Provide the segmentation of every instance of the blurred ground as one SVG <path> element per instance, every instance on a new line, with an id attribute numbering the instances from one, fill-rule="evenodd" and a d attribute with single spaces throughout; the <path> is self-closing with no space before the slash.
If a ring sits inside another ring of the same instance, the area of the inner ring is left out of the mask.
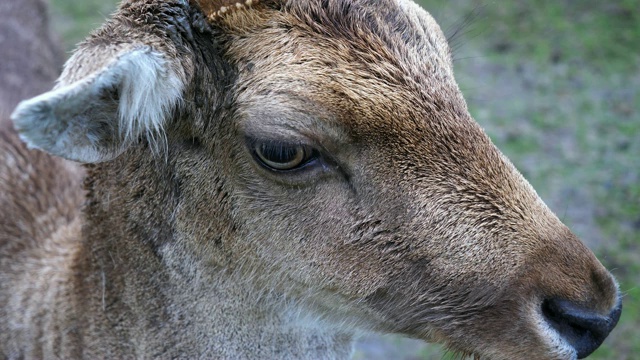
<path id="1" fill-rule="evenodd" d="M 591 359 L 636 359 L 640 353 L 640 25 L 640 0 L 582 0 L 489 1 L 483 3 L 465 0 L 436 0 L 420 2 L 437 20 L 450 38 L 454 52 L 457 79 L 469 105 L 470 112 L 485 129 L 499 148 L 507 155 L 561 219 L 594 250 L 603 263 L 618 277 L 624 296 L 624 310 L 619 325 Z M 54 25 L 69 49 L 103 21 L 114 8 L 114 0 L 53 0 Z M 362 339 L 357 349 L 356 359 L 432 359 L 449 358 L 439 347 L 397 337 L 374 337 Z"/>

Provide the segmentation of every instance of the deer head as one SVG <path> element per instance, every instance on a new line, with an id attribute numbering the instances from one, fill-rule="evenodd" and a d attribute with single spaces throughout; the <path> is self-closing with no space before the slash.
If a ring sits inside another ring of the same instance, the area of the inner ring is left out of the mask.
<path id="1" fill-rule="evenodd" d="M 252 291 L 283 294 L 299 311 L 345 331 L 371 331 L 396 333 L 444 344 L 455 351 L 495 359 L 570 359 L 586 357 L 602 342 L 617 321 L 621 308 L 616 283 L 594 255 L 565 227 L 471 117 L 454 78 L 450 49 L 439 27 L 430 15 L 408 0 L 352 1 L 283 1 L 126 1 L 113 18 L 81 45 L 66 66 L 55 90 L 22 103 L 13 115 L 17 130 L 29 145 L 68 159 L 91 164 L 89 232 L 104 234 L 121 224 L 123 236 L 152 245 L 163 263 L 222 276 L 220 269 L 251 285 Z M 119 216 L 120 208 L 133 217 Z"/>

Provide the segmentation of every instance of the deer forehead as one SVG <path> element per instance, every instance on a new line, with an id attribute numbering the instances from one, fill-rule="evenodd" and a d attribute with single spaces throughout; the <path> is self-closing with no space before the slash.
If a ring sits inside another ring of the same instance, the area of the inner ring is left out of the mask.
<path id="1" fill-rule="evenodd" d="M 333 2 L 326 8 L 300 1 L 283 11 L 263 9 L 259 11 L 234 11 L 221 20 L 230 37 L 225 55 L 239 70 L 237 101 L 239 107 L 260 108 L 267 106 L 306 113 L 313 112 L 325 115 L 322 121 L 336 122 L 330 126 L 346 127 L 346 132 L 381 135 L 390 130 L 395 133 L 408 126 L 413 130 L 416 120 L 425 121 L 428 115 L 441 108 L 447 108 L 447 118 L 457 114 L 466 114 L 466 107 L 454 80 L 449 50 L 445 39 L 436 23 L 428 14 L 411 3 L 391 1 L 349 11 L 339 7 L 340 2 Z"/>

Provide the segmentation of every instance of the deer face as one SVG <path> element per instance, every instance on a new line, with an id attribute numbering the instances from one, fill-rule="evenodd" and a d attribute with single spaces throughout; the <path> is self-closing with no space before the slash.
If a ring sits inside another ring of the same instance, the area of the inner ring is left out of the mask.
<path id="1" fill-rule="evenodd" d="M 175 239 L 197 255 L 200 266 L 233 269 L 265 291 L 280 291 L 301 310 L 343 327 L 397 333 L 445 344 L 455 351 L 493 358 L 569 359 L 586 356 L 600 344 L 617 321 L 620 311 L 616 283 L 592 253 L 563 225 L 469 115 L 454 78 L 448 45 L 437 24 L 427 13 L 408 1 L 267 2 L 236 7 L 202 0 L 188 5 L 184 2 L 125 6 L 103 33 L 97 33 L 72 59 L 57 91 L 23 104 L 14 115 L 19 130 L 31 145 L 74 160 L 93 162 L 135 159 L 137 140 L 154 143 L 143 135 L 162 129 L 174 177 L 180 179 L 180 196 L 173 211 Z M 79 66 L 105 52 L 109 60 L 90 71 Z M 108 32 L 125 36 L 127 46 L 109 40 Z M 154 14 L 141 22 L 142 14 Z"/>

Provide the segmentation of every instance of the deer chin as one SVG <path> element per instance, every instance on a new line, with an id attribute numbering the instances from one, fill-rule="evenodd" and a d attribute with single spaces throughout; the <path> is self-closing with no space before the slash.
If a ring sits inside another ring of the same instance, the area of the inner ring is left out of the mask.
<path id="1" fill-rule="evenodd" d="M 464 334 L 477 334 L 492 327 L 496 317 L 484 321 L 475 319 L 474 323 L 484 323 L 485 327 L 475 325 L 471 326 L 460 324 L 453 328 L 449 328 L 445 325 L 438 328 L 427 326 L 417 329 L 400 331 L 402 334 L 428 342 L 442 344 L 447 353 L 453 354 L 453 358 L 467 359 L 506 360 L 518 359 L 526 353 L 526 359 L 537 360 L 575 360 L 583 358 L 589 354 L 580 355 L 571 343 L 558 331 L 550 324 L 543 312 L 539 303 L 532 303 L 518 310 L 503 317 L 504 328 L 488 331 L 480 337 L 470 336 L 465 338 Z"/>

